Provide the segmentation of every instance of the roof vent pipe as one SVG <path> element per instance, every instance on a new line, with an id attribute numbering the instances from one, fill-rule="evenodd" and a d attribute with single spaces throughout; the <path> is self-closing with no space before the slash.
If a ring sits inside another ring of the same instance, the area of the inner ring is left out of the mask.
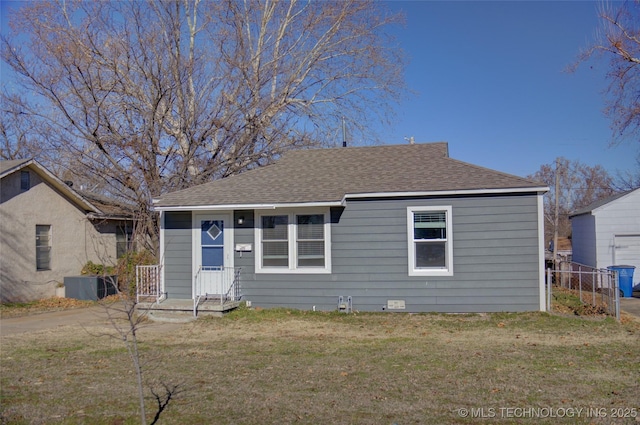
<path id="1" fill-rule="evenodd" d="M 342 118 L 342 134 L 343 138 L 342 147 L 347 147 L 346 134 L 346 125 L 344 115 Z"/>

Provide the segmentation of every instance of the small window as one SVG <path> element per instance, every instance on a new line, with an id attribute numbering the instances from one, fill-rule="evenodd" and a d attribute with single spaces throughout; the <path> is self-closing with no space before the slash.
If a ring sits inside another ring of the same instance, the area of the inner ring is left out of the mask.
<path id="1" fill-rule="evenodd" d="M 201 255 L 202 267 L 205 268 L 218 270 L 224 266 L 224 220 L 201 220 Z"/>
<path id="2" fill-rule="evenodd" d="M 131 230 L 125 226 L 118 226 L 116 229 L 116 258 L 120 258 L 127 254 L 131 247 L 130 245 L 132 238 Z"/>
<path id="3" fill-rule="evenodd" d="M 47 270 L 51 270 L 51 225 L 36 225 L 36 267 L 37 271 Z"/>
<path id="4" fill-rule="evenodd" d="M 21 171 L 20 175 L 21 179 L 21 191 L 28 191 L 30 188 L 30 172 L 28 171 Z"/>
<path id="5" fill-rule="evenodd" d="M 453 275 L 452 261 L 451 218 L 451 207 L 409 207 L 407 217 L 409 251 L 409 275 L 421 276 L 438 275 Z"/>

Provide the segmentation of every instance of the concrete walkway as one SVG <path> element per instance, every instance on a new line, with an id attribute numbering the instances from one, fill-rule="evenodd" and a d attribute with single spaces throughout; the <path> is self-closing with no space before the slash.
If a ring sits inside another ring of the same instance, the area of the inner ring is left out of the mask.
<path id="1" fill-rule="evenodd" d="M 17 334 L 34 332 L 66 326 L 76 326 L 79 328 L 113 328 L 106 311 L 104 307 L 96 306 L 98 307 L 81 308 L 50 312 L 46 312 L 11 318 L 6 318 L 0 319 L 0 336 L 5 336 Z M 145 322 L 143 326 L 145 330 L 160 331 L 169 331 L 180 328 L 179 324 L 155 322 Z"/>
<path id="2" fill-rule="evenodd" d="M 620 305 L 621 311 L 625 312 L 636 317 L 636 318 L 640 318 L 640 293 L 634 291 L 634 297 L 630 298 L 620 298 Z"/>

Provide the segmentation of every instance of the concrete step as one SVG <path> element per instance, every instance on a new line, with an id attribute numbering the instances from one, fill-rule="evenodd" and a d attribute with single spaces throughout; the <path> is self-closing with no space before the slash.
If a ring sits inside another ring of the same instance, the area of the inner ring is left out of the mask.
<path id="1" fill-rule="evenodd" d="M 193 314 L 193 301 L 189 300 L 166 300 L 159 303 L 138 303 L 137 310 L 140 314 L 146 314 L 150 320 L 166 322 L 185 323 L 196 319 Z M 204 301 L 199 304 L 197 310 L 197 317 L 220 317 L 236 308 L 241 304 L 238 302 L 227 302 L 223 304 L 216 302 Z"/>

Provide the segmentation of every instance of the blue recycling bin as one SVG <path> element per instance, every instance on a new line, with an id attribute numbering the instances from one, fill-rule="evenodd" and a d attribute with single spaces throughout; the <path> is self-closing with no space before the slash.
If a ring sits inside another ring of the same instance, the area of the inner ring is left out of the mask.
<path id="1" fill-rule="evenodd" d="M 617 272 L 618 276 L 619 287 L 623 294 L 623 297 L 632 297 L 633 277 L 635 266 L 627 265 L 617 265 L 615 266 L 609 266 L 608 269 L 612 270 Z"/>

